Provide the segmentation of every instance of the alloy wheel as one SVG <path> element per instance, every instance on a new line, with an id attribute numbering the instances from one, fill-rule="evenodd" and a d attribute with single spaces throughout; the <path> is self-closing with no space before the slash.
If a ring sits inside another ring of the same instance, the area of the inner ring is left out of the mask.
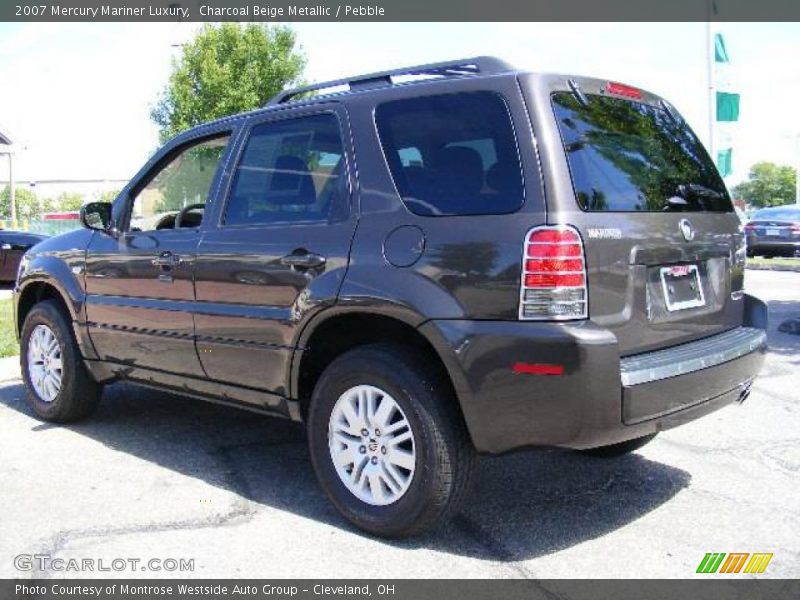
<path id="1" fill-rule="evenodd" d="M 363 502 L 375 506 L 386 506 L 398 501 L 410 487 L 416 466 L 416 459 L 414 435 L 407 417 L 395 399 L 387 392 L 371 385 L 358 385 L 347 390 L 339 397 L 330 415 L 328 437 L 330 455 L 339 478 L 348 490 Z"/>

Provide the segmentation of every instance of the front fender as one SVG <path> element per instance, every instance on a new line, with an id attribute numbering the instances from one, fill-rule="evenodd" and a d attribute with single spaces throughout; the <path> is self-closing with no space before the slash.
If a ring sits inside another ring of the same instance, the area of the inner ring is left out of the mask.
<path id="1" fill-rule="evenodd" d="M 14 322 L 17 339 L 20 335 L 20 310 L 27 311 L 34 300 L 29 294 L 41 294 L 40 283 L 51 287 L 57 292 L 69 313 L 70 320 L 74 323 L 76 338 L 82 350 L 92 355 L 91 346 L 84 331 L 85 317 L 85 295 L 84 278 L 86 244 L 91 236 L 91 232 L 81 230 L 48 240 L 36 246 L 33 253 L 26 255 L 13 293 Z"/>

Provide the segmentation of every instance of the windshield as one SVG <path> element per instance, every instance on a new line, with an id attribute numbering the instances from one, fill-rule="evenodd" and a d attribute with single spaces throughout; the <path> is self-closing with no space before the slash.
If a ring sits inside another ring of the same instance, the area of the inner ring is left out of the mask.
<path id="1" fill-rule="evenodd" d="M 577 199 L 583 210 L 628 212 L 637 211 L 726 212 L 734 210 L 722 180 L 700 141 L 683 121 L 663 109 L 643 103 L 597 95 L 587 94 L 584 104 L 571 93 L 563 92 L 552 95 L 555 114 L 566 152 Z"/>

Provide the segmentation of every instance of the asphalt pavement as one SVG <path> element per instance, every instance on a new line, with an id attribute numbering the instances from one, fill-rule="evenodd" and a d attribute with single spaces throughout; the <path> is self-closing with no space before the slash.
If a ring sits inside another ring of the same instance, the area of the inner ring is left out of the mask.
<path id="1" fill-rule="evenodd" d="M 476 484 L 461 515 L 435 531 L 415 539 L 391 543 L 364 535 L 344 522 L 325 499 L 313 476 L 301 426 L 126 385 L 109 386 L 94 418 L 75 425 L 57 426 L 37 421 L 25 403 L 18 378 L 0 385 L 0 577 L 118 576 L 432 578 L 692 577 L 705 552 L 766 552 L 774 555 L 762 577 L 799 577 L 800 568 L 800 336 L 776 332 L 781 320 L 800 316 L 800 273 L 747 272 L 747 288 L 770 303 L 770 349 L 765 368 L 749 400 L 663 434 L 637 453 L 615 460 L 601 460 L 562 450 L 528 451 L 480 460 Z M 154 571 L 140 566 L 97 573 L 114 559 L 154 559 L 193 560 L 193 571 Z M 94 571 L 64 572 L 25 562 L 24 554 L 94 561 Z"/>

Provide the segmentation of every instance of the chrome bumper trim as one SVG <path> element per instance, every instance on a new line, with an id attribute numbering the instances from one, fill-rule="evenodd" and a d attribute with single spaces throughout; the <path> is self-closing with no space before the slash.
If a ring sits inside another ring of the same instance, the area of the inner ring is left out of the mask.
<path id="1" fill-rule="evenodd" d="M 686 374 L 725 363 L 765 347 L 767 338 L 766 332 L 760 328 L 740 327 L 730 331 L 694 342 L 648 353 L 625 358 L 621 360 L 621 376 L 623 386 L 632 386 Z"/>

